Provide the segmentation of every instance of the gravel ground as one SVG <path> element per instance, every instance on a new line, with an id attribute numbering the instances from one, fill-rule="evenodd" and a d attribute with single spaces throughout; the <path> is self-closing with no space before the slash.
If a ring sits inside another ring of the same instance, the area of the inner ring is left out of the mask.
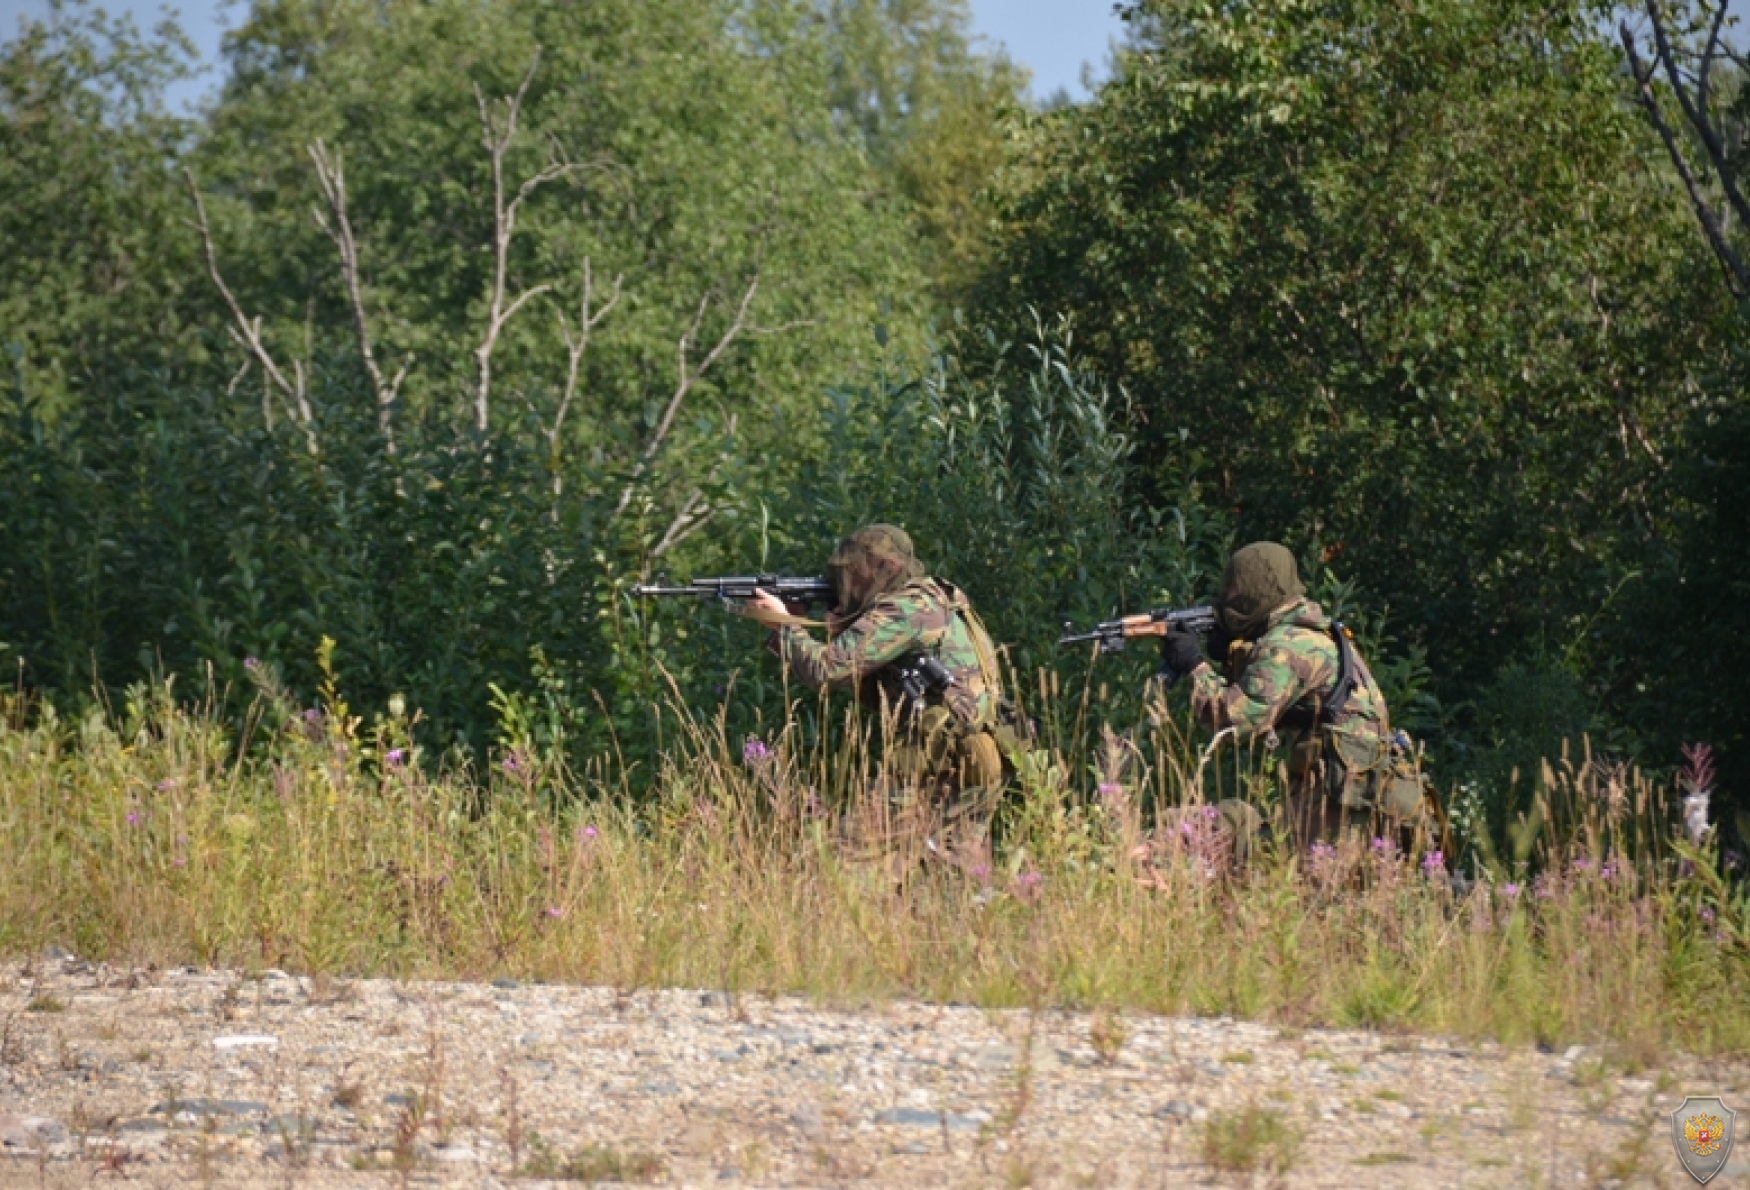
<path id="1" fill-rule="evenodd" d="M 0 1188 L 95 1185 L 260 1187 L 535 1186 L 621 1181 L 700 1186 L 1086 1186 L 1271 1185 L 1336 1187 L 1693 1186 L 1672 1155 L 1666 1116 L 1688 1092 L 1750 1103 L 1750 1065 L 1675 1056 L 1630 1075 L 1577 1048 L 1557 1055 L 1362 1031 L 1289 1030 L 1228 1020 L 989 1010 L 906 1002 L 830 1008 L 797 999 L 539 985 L 349 981 L 203 970 L 123 970 L 56 955 L 0 970 Z M 1712 1186 L 1750 1186 L 1750 1140 Z M 1209 1137 L 1236 1131 L 1224 1150 L 1227 1171 L 1212 1166 Z"/>

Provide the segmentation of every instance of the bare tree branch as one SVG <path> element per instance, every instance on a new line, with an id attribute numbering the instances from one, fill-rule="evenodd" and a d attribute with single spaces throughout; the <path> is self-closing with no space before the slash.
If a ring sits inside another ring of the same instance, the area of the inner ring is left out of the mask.
<path id="1" fill-rule="evenodd" d="M 651 550 L 650 557 L 655 559 L 682 542 L 715 516 L 717 510 L 704 503 L 703 492 L 695 490 L 687 499 L 658 542 Z"/>
<path id="2" fill-rule="evenodd" d="M 1723 139 L 1705 106 L 1699 106 L 1684 82 L 1665 29 L 1658 0 L 1644 0 L 1650 19 L 1657 54 L 1686 117 L 1704 146 L 1728 201 L 1732 206 L 1742 226 L 1750 227 L 1750 208 L 1737 184 L 1732 166 L 1724 147 Z M 1701 85 L 1704 99 L 1707 85 L 1704 75 Z M 1714 37 L 1710 37 L 1709 48 L 1714 44 Z"/>
<path id="3" fill-rule="evenodd" d="M 521 206 L 542 185 L 572 173 L 580 166 L 556 158 L 519 185 L 514 196 L 507 201 L 503 164 L 516 135 L 522 105 L 540 62 L 541 52 L 538 47 L 514 96 L 500 101 L 505 108 L 502 124 L 493 116 L 492 108 L 478 86 L 474 88 L 482 126 L 482 141 L 490 157 L 493 191 L 494 237 L 494 271 L 485 332 L 474 353 L 478 370 L 475 397 L 475 426 L 482 434 L 488 429 L 492 356 L 502 329 L 529 300 L 552 289 L 547 283 L 531 287 L 507 302 L 508 256 Z"/>
<path id="4" fill-rule="evenodd" d="M 592 261 L 586 256 L 583 263 L 583 282 L 577 329 L 574 333 L 562 310 L 557 313 L 560 336 L 567 349 L 567 376 L 551 427 L 542 427 L 548 443 L 553 476 L 553 490 L 555 498 L 563 493 L 563 480 L 560 471 L 563 428 L 575 398 L 581 362 L 588 347 L 593 329 L 603 321 L 620 300 L 623 274 L 615 276 L 612 294 L 602 306 L 592 313 L 593 287 Z"/>
<path id="5" fill-rule="evenodd" d="M 618 517 L 629 504 L 637 484 L 661 449 L 684 402 L 694 386 L 743 332 L 747 314 L 759 286 L 760 276 L 757 271 L 751 278 L 731 324 L 694 371 L 690 369 L 689 357 L 711 299 L 709 292 L 702 299 L 691 325 L 681 338 L 677 348 L 677 385 L 615 508 L 613 516 Z"/>
<path id="6" fill-rule="evenodd" d="M 261 318 L 249 319 L 223 278 L 202 197 L 192 171 L 185 166 L 182 171 L 197 216 L 193 225 L 201 237 L 208 274 L 232 315 L 235 324 L 227 326 L 228 333 L 262 369 L 265 384 L 277 389 L 292 421 L 302 429 L 311 455 L 319 454 L 319 447 L 301 361 L 293 360 L 294 380 L 288 380 L 264 344 L 261 333 Z M 267 407 L 264 393 L 264 413 Z"/>
<path id="7" fill-rule="evenodd" d="M 344 169 L 339 157 L 329 152 L 319 138 L 308 150 L 328 209 L 327 216 L 320 208 L 314 211 L 316 222 L 333 240 L 340 258 L 342 276 L 352 313 L 358 349 L 374 389 L 378 424 L 389 454 L 396 452 L 392 415 L 393 406 L 413 361 L 410 354 L 391 380 L 386 382 L 374 354 L 361 288 L 358 250 L 348 213 Z"/>
<path id="8" fill-rule="evenodd" d="M 1619 34 L 1628 56 L 1639 99 L 1666 147 L 1669 156 L 1687 192 L 1696 215 L 1727 276 L 1727 282 L 1734 295 L 1741 298 L 1750 294 L 1750 271 L 1728 240 L 1713 210 L 1707 203 L 1671 128 L 1665 119 L 1652 86 L 1653 69 L 1640 56 L 1631 32 L 1625 20 L 1619 24 Z"/>

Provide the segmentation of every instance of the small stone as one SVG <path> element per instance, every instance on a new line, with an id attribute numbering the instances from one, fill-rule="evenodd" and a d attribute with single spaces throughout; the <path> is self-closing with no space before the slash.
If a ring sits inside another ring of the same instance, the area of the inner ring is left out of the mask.
<path id="1" fill-rule="evenodd" d="M 211 1044 L 220 1051 L 262 1047 L 270 1048 L 277 1047 L 279 1043 L 277 1036 L 263 1034 L 241 1034 L 216 1037 Z"/>
<path id="2" fill-rule="evenodd" d="M 1192 1104 L 1183 1100 L 1171 1100 L 1159 1108 L 1153 1113 L 1156 1118 L 1171 1119 L 1192 1119 L 1198 1109 Z"/>
<path id="3" fill-rule="evenodd" d="M 882 1111 L 875 1116 L 875 1123 L 880 1124 L 902 1126 L 933 1127 L 942 1127 L 943 1117 L 937 1112 L 915 1108 L 903 1107 Z"/>
<path id="4" fill-rule="evenodd" d="M 46 1117 L 30 1116 L 0 1116 L 0 1147 L 25 1148 L 34 1148 L 61 1143 L 66 1140 L 66 1129 L 60 1122 Z"/>
<path id="5" fill-rule="evenodd" d="M 173 1118 L 198 1118 L 225 1115 L 267 1114 L 268 1106 L 260 1102 L 237 1100 L 220 1100 L 201 1098 L 196 1099 L 164 1101 L 150 1108 L 150 1114 L 169 1116 Z"/>
<path id="6" fill-rule="evenodd" d="M 670 1096 L 679 1094 L 681 1089 L 677 1084 L 666 1082 L 651 1082 L 642 1085 L 641 1090 L 649 1094 L 663 1096 Z"/>
<path id="7" fill-rule="evenodd" d="M 1562 1056 L 1563 1060 L 1570 1063 L 1580 1060 L 1587 1052 L 1586 1047 L 1576 1044 L 1569 1047 L 1565 1050 Z"/>
<path id="8" fill-rule="evenodd" d="M 430 1154 L 431 1158 L 436 1161 L 450 1163 L 470 1163 L 479 1161 L 481 1157 L 473 1150 L 463 1145 L 442 1145 L 434 1146 Z"/>
<path id="9" fill-rule="evenodd" d="M 494 988 L 504 990 L 516 990 L 521 986 L 518 981 L 507 978 L 500 978 L 492 981 L 491 986 Z"/>
<path id="10" fill-rule="evenodd" d="M 970 1060 L 972 1065 L 982 1070 L 1006 1070 L 1013 1065 L 1016 1059 L 1016 1051 L 1013 1046 L 1003 1045 L 985 1046 L 974 1053 Z"/>
<path id="11" fill-rule="evenodd" d="M 819 1107 L 812 1103 L 804 1103 L 791 1112 L 791 1121 L 808 1140 L 818 1140 L 824 1137 L 826 1132 L 823 1116 Z"/>

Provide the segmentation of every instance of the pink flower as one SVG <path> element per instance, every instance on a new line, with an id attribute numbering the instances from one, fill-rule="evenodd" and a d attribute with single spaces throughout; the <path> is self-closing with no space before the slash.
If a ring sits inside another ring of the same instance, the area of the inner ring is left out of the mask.
<path id="1" fill-rule="evenodd" d="M 385 761 L 391 768 L 398 767 L 402 764 L 405 758 L 405 753 L 403 749 L 395 748 L 388 751 L 385 755 Z"/>
<path id="2" fill-rule="evenodd" d="M 545 916 L 550 919 L 556 919 L 563 916 L 563 909 L 557 906 L 549 906 L 545 911 Z"/>
<path id="3" fill-rule="evenodd" d="M 130 811 L 125 816 L 125 822 L 131 826 L 136 826 L 141 823 L 142 817 L 138 811 Z"/>
<path id="4" fill-rule="evenodd" d="M 1422 860 L 1422 869 L 1428 876 L 1433 876 L 1444 871 L 1444 857 L 1442 851 L 1434 850 L 1427 853 Z"/>
<path id="5" fill-rule="evenodd" d="M 772 750 L 765 742 L 755 737 L 750 737 L 744 743 L 743 754 L 744 764 L 757 767 L 769 761 L 773 755 Z"/>
<path id="6" fill-rule="evenodd" d="M 1513 899 L 1517 897 L 1521 891 L 1519 884 L 1512 882 L 1507 882 L 1502 886 L 1501 891 L 1503 896 L 1509 899 Z"/>
<path id="7" fill-rule="evenodd" d="M 593 825 L 584 825 L 577 828 L 574 833 L 575 840 L 580 846 L 593 841 L 599 836 L 599 830 Z"/>

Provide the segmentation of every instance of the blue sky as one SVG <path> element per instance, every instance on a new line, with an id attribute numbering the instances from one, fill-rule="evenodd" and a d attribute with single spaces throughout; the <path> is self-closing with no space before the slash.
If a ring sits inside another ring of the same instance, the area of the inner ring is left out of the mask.
<path id="1" fill-rule="evenodd" d="M 1113 12 L 1113 0 L 971 0 L 977 34 L 1007 47 L 1010 57 L 1031 71 L 1033 97 L 1043 100 L 1063 89 L 1076 99 L 1087 96 L 1081 80 L 1084 63 L 1103 73 L 1110 42 L 1119 35 L 1120 23 Z M 208 63 L 215 61 L 222 31 L 239 16 L 240 7 L 211 0 L 172 0 L 184 26 Z M 47 11 L 47 0 L 0 0 L 0 41 L 13 37 L 20 15 L 41 15 Z M 154 25 L 164 5 L 158 0 L 99 0 L 112 11 L 128 10 L 142 27 Z M 205 77 L 173 96 L 174 103 L 191 99 L 215 84 L 216 74 L 210 69 Z"/>

